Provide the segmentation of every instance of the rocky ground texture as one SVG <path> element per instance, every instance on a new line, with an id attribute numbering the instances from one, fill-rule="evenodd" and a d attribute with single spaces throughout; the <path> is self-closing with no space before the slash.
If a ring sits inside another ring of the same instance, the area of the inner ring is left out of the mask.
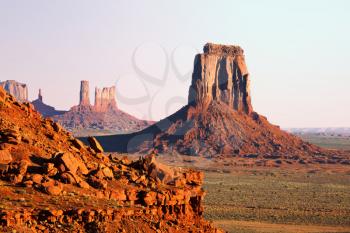
<path id="1" fill-rule="evenodd" d="M 205 193 L 201 187 L 203 179 L 203 173 L 191 170 L 172 169 L 157 162 L 155 154 L 150 154 L 133 161 L 121 156 L 107 156 L 103 153 L 103 149 L 97 140 L 92 137 L 88 139 L 90 146 L 84 144 L 50 119 L 45 119 L 27 103 L 20 103 L 13 97 L 0 88 L 0 232 L 84 232 L 219 232 L 201 217 L 203 213 L 202 200 Z"/>

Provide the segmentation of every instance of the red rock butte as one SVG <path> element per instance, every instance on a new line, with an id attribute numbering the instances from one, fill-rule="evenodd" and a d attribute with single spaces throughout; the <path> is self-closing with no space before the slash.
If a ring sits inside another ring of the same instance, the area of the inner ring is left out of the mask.
<path id="1" fill-rule="evenodd" d="M 25 102 L 28 101 L 28 89 L 26 84 L 20 83 L 14 80 L 6 80 L 8 81 L 0 82 L 0 86 L 7 91 L 7 92 L 16 97 L 17 100 L 21 102 Z"/>
<path id="2" fill-rule="evenodd" d="M 238 46 L 233 46 L 217 45 L 209 43 L 204 46 L 204 53 L 196 55 L 194 63 L 194 69 L 192 77 L 192 81 L 189 92 L 188 103 L 194 105 L 207 105 L 212 101 L 219 101 L 226 104 L 231 108 L 238 111 L 244 112 L 248 114 L 252 112 L 249 83 L 250 83 L 248 70 L 245 62 L 244 51 Z"/>
<path id="3" fill-rule="evenodd" d="M 194 61 L 194 66 L 191 85 L 189 91 L 188 104 L 170 116 L 139 132 L 125 135 L 102 136 L 98 138 L 106 150 L 124 152 L 146 152 L 154 149 L 160 153 L 170 153 L 209 157 L 252 158 L 261 165 L 268 164 L 270 159 L 282 161 L 289 164 L 326 163 L 337 163 L 350 164 L 348 152 L 327 150 L 303 141 L 299 138 L 284 131 L 277 126 L 270 124 L 266 118 L 254 112 L 251 102 L 249 83 L 250 77 L 245 60 L 244 52 L 242 48 L 238 46 L 218 45 L 209 43 L 204 46 L 203 53 L 196 55 Z"/>
<path id="4" fill-rule="evenodd" d="M 117 109 L 117 105 L 115 97 L 116 97 L 116 91 L 115 86 L 111 86 L 113 87 L 105 87 L 101 89 L 96 87 L 95 88 L 95 100 L 94 105 L 92 110 L 98 112 L 106 112 L 111 109 Z M 89 87 L 89 81 L 83 80 L 81 81 L 80 92 L 80 96 L 79 105 L 80 107 L 85 106 L 91 107 L 89 94 L 90 96 Z"/>
<path id="5" fill-rule="evenodd" d="M 97 133 L 104 130 L 122 133 L 140 131 L 153 123 L 151 122 L 139 119 L 117 108 L 116 93 L 116 88 L 115 86 L 99 88 L 95 87 L 95 96 L 94 105 L 91 104 L 90 97 L 89 81 L 83 80 L 81 82 L 79 96 L 79 104 L 75 106 L 71 107 L 71 109 L 63 114 L 51 115 L 53 119 L 63 125 L 67 129 L 81 136 L 90 135 L 90 129 Z"/>

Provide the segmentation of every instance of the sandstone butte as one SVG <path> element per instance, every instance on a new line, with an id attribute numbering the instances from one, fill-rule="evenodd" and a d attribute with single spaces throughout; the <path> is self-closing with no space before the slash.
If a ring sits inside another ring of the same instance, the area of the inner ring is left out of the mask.
<path id="1" fill-rule="evenodd" d="M 81 83 L 79 104 L 73 107 L 68 111 L 63 114 L 48 115 L 67 129 L 80 135 L 85 135 L 78 133 L 87 130 L 108 130 L 122 133 L 139 131 L 149 126 L 152 122 L 138 119 L 135 117 L 117 108 L 116 93 L 116 86 L 100 88 L 95 87 L 95 100 L 93 106 L 90 101 L 89 82 L 84 79 Z M 33 105 L 37 108 L 37 104 Z"/>
<path id="2" fill-rule="evenodd" d="M 188 104 L 170 116 L 139 132 L 121 135 L 103 136 L 98 138 L 105 150 L 131 153 L 138 152 L 146 152 L 155 150 L 159 153 L 170 154 L 181 154 L 213 158 L 219 158 L 223 157 L 237 159 L 253 159 L 255 164 L 261 166 L 272 166 L 303 164 L 339 164 L 350 165 L 350 153 L 345 151 L 327 150 L 303 141 L 299 138 L 288 133 L 269 123 L 267 118 L 254 111 L 251 101 L 250 84 L 250 76 L 246 63 L 243 49 L 238 46 L 231 46 L 208 43 L 204 47 L 202 53 L 195 56 L 191 85 L 189 89 Z"/>
<path id="3" fill-rule="evenodd" d="M 6 80 L 8 81 L 0 82 L 0 86 L 12 95 L 16 97 L 17 100 L 21 102 L 28 101 L 28 89 L 26 84 L 21 83 L 17 82 L 14 80 Z"/>
<path id="4" fill-rule="evenodd" d="M 91 147 L 84 144 L 73 136 L 57 123 L 48 118 L 43 118 L 40 113 L 36 111 L 30 103 L 20 103 L 11 95 L 7 93 L 0 86 L 0 232 L 159 232 L 220 232 L 203 219 L 203 210 L 202 201 L 205 193 L 202 188 L 203 172 L 185 169 L 173 169 L 161 164 L 156 161 L 156 154 L 149 154 L 131 162 L 125 157 L 102 154 L 103 149 L 96 139 L 90 138 Z"/>

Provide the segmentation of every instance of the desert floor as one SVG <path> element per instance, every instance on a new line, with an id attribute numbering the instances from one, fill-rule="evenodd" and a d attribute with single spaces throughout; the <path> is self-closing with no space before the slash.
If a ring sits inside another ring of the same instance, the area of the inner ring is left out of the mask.
<path id="1" fill-rule="evenodd" d="M 205 207 L 205 218 L 212 221 L 219 227 L 229 232 L 247 233 L 272 232 L 289 232 L 293 233 L 302 232 L 350 232 L 350 166 L 328 165 L 317 165 L 269 167 L 244 166 L 230 166 L 232 162 L 225 159 L 219 163 L 206 159 L 190 157 L 159 156 L 163 162 L 173 166 L 193 167 L 205 171 L 205 183 L 204 187 L 207 193 L 204 201 Z M 326 138 L 313 135 L 305 139 L 324 147 L 350 149 L 350 139 L 342 137 L 334 137 Z"/>

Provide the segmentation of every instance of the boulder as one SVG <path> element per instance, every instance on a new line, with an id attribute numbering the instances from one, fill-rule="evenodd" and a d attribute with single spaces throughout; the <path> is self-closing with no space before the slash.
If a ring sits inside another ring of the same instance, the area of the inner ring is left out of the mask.
<path id="1" fill-rule="evenodd" d="M 150 206 L 156 204 L 157 200 L 157 193 L 155 192 L 147 192 L 142 195 L 144 195 L 143 197 L 143 201 L 146 206 Z"/>
<path id="2" fill-rule="evenodd" d="M 74 147 L 78 149 L 79 150 L 83 148 L 85 147 L 83 146 L 85 146 L 83 142 L 78 139 L 75 138 L 72 140 L 71 141 Z"/>
<path id="3" fill-rule="evenodd" d="M 102 179 L 97 178 L 93 176 L 91 176 L 90 178 L 89 176 L 88 182 L 91 186 L 97 189 L 106 189 L 107 187 L 107 181 Z"/>
<path id="4" fill-rule="evenodd" d="M 19 129 L 15 128 L 13 129 L 8 129 L 1 132 L 0 131 L 1 141 L 11 144 L 16 145 L 21 141 L 22 137 L 19 131 Z"/>
<path id="5" fill-rule="evenodd" d="M 32 179 L 33 183 L 37 184 L 41 184 L 43 180 L 43 176 L 39 174 L 34 174 L 31 176 L 31 181 Z"/>
<path id="6" fill-rule="evenodd" d="M 7 150 L 0 150 L 0 164 L 7 164 L 11 162 L 12 162 L 12 157 L 11 153 Z"/>
<path id="7" fill-rule="evenodd" d="M 47 163 L 44 165 L 45 173 L 45 174 L 51 177 L 56 175 L 58 173 L 58 169 L 56 168 L 54 163 Z"/>
<path id="8" fill-rule="evenodd" d="M 54 156 L 54 158 L 55 164 L 58 168 L 60 172 L 64 172 L 69 171 L 73 173 L 77 173 L 78 172 L 85 175 L 86 174 L 88 173 L 88 170 L 84 163 L 81 160 L 81 159 L 75 156 L 70 153 L 59 153 Z"/>
<path id="9" fill-rule="evenodd" d="M 94 151 L 98 153 L 102 153 L 104 152 L 103 148 L 100 143 L 99 143 L 95 137 L 88 137 L 88 141 L 90 145 L 90 146 Z"/>
<path id="10" fill-rule="evenodd" d="M 123 201 L 127 200 L 127 196 L 124 189 L 114 189 L 111 191 L 110 198 L 111 199 L 118 201 Z"/>
<path id="11" fill-rule="evenodd" d="M 45 188 L 45 189 L 47 193 L 48 194 L 53 196 L 57 196 L 61 194 L 62 190 L 63 189 L 59 186 L 51 185 Z"/>

